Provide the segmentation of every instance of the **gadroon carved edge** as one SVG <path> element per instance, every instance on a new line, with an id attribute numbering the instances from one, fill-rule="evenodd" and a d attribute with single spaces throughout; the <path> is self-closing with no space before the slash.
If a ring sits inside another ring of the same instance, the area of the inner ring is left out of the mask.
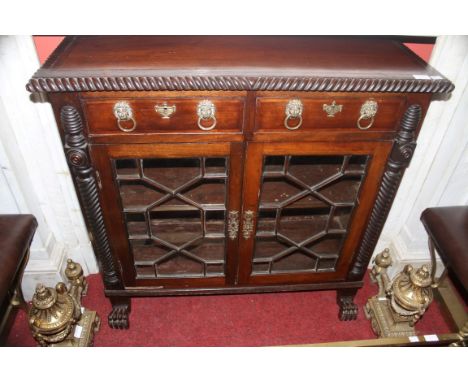
<path id="1" fill-rule="evenodd" d="M 264 91 L 299 91 L 322 92 L 375 92 L 412 93 L 451 93 L 455 87 L 448 79 L 388 79 L 337 77 L 280 77 L 216 76 L 123 76 L 114 77 L 86 76 L 84 77 L 33 77 L 25 87 L 29 92 L 62 92 L 101 91 L 124 91 L 193 90 L 241 90 Z"/>

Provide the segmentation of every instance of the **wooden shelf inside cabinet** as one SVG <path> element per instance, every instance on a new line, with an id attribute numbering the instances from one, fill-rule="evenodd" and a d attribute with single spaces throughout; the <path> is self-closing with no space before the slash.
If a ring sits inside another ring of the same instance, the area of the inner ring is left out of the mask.
<path id="1" fill-rule="evenodd" d="M 355 319 L 358 306 L 353 302 L 404 172 L 411 159 L 423 118 L 434 93 L 451 93 L 454 85 L 397 41 L 389 38 L 280 36 L 68 36 L 26 85 L 30 92 L 47 92 L 62 132 L 64 148 L 103 277 L 105 292 L 113 305 L 107 321 L 112 328 L 128 328 L 131 296 L 264 292 L 290 290 L 336 289 L 340 320 Z"/>

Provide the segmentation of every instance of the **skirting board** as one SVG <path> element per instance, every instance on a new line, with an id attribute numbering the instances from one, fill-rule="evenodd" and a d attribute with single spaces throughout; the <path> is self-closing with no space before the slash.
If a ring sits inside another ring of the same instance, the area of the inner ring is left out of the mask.
<path id="1" fill-rule="evenodd" d="M 66 252 L 64 246 L 56 242 L 47 260 L 38 260 L 30 259 L 25 271 L 22 282 L 22 290 L 26 301 L 30 301 L 34 293 L 37 284 L 41 283 L 49 287 L 54 287 L 57 282 L 63 282 L 64 280 L 62 273 L 65 266 Z M 34 258 L 34 253 L 32 250 L 29 258 Z"/>
<path id="2" fill-rule="evenodd" d="M 417 268 L 425 264 L 431 266 L 431 261 L 428 247 L 426 250 L 414 251 L 410 252 L 404 240 L 397 234 L 386 247 L 389 248 L 391 256 L 393 261 L 392 266 L 388 268 L 388 274 L 390 279 L 392 279 L 400 272 L 401 272 L 406 265 L 411 265 Z M 438 277 L 442 274 L 444 267 L 442 262 L 437 256 L 436 261 L 436 277 Z M 372 267 L 373 263 L 372 260 L 368 267 Z M 374 255 L 380 252 L 379 250 Z"/>
<path id="3" fill-rule="evenodd" d="M 22 286 L 23 293 L 26 301 L 30 301 L 34 293 L 37 284 L 41 283 L 49 287 L 55 287 L 56 283 L 66 280 L 64 273 L 66 265 L 66 261 L 69 257 L 82 265 L 85 276 L 91 273 L 97 273 L 97 269 L 93 268 L 89 269 L 85 261 L 84 251 L 91 251 L 91 255 L 94 256 L 90 248 L 85 248 L 81 246 L 70 248 L 52 239 L 53 243 L 48 243 L 46 250 L 43 248 L 35 250 L 31 250 L 30 258 L 23 277 Z M 46 252 L 47 258 L 45 259 L 44 252 Z M 36 252 L 40 252 L 38 257 Z"/>

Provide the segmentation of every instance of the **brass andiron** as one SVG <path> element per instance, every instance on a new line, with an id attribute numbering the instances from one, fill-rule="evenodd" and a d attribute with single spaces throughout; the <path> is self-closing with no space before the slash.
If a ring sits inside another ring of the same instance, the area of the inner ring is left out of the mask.
<path id="1" fill-rule="evenodd" d="M 32 302 L 32 306 L 29 312 L 29 325 L 33 336 L 38 343 L 42 346 L 63 346 L 67 347 L 86 346 L 92 346 L 94 335 L 99 330 L 100 320 L 96 312 L 88 310 L 81 306 L 81 298 L 86 293 L 88 285 L 84 276 L 82 267 L 68 258 L 65 273 L 69 283 L 68 287 L 62 282 L 58 283 L 55 288 L 46 287 L 42 284 L 38 284 Z"/>
<path id="2" fill-rule="evenodd" d="M 371 320 L 373 332 L 380 337 L 392 337 L 413 336 L 416 334 L 414 328 L 415 323 L 420 319 L 433 299 L 432 289 L 435 285 L 428 266 L 424 265 L 416 270 L 410 265 L 406 265 L 402 271 L 390 282 L 387 272 L 387 268 L 393 263 L 388 249 L 386 249 L 376 256 L 373 267 L 370 274 L 372 281 L 377 283 L 379 287 L 379 291 L 377 295 L 370 298 L 366 304 L 365 309 L 366 317 Z"/>

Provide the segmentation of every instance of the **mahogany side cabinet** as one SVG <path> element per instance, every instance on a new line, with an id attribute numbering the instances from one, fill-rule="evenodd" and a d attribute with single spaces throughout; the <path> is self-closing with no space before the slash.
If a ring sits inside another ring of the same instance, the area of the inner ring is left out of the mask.
<path id="1" fill-rule="evenodd" d="M 455 86 L 399 42 L 388 39 L 346 37 L 278 36 L 68 36 L 27 84 L 28 91 L 47 93 L 59 126 L 65 152 L 103 278 L 106 294 L 113 306 L 107 320 L 112 328 L 128 328 L 131 297 L 319 290 L 336 289 L 340 320 L 355 320 L 358 311 L 354 300 L 405 170 L 411 160 L 422 121 L 434 93 L 450 93 Z"/>

